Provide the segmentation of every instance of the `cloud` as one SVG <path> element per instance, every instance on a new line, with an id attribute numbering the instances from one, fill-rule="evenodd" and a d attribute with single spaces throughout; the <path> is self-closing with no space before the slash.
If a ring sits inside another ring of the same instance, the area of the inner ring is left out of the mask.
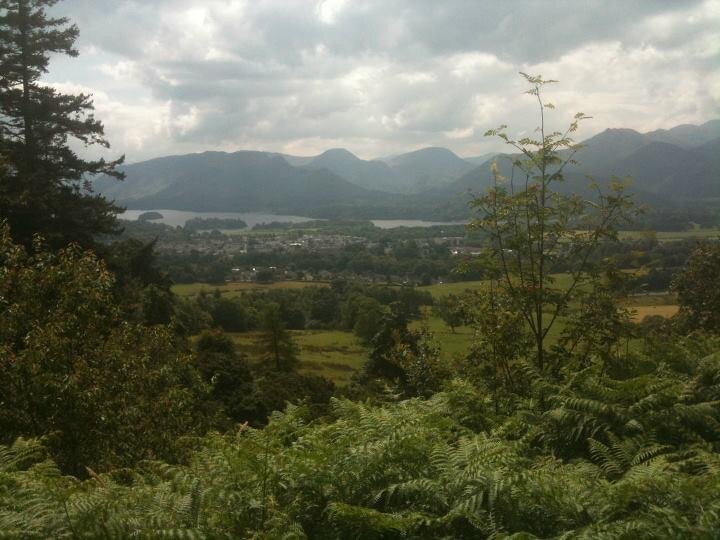
<path id="1" fill-rule="evenodd" d="M 81 57 L 52 63 L 49 81 L 94 90 L 98 117 L 104 121 L 112 146 L 133 161 L 167 153 L 223 149 L 253 148 L 311 154 L 332 146 L 343 146 L 367 158 L 430 145 L 445 146 L 466 155 L 496 150 L 498 144 L 481 137 L 487 128 L 505 122 L 518 131 L 532 130 L 534 113 L 517 72 L 522 70 L 561 79 L 549 97 L 558 106 L 558 124 L 579 109 L 596 117 L 581 137 L 611 126 L 647 130 L 717 117 L 720 111 L 720 0 L 668 0 L 653 2 L 629 2 L 592 0 L 480 2 L 473 0 L 243 0 L 65 0 L 52 9 L 75 20 L 81 29 Z"/>

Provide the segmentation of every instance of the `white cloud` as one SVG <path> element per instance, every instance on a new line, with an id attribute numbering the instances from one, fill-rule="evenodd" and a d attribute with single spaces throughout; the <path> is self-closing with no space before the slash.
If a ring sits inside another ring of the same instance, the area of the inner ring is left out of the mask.
<path id="1" fill-rule="evenodd" d="M 447 146 L 463 154 L 481 153 L 499 148 L 481 135 L 487 128 L 505 122 L 518 132 L 534 128 L 533 104 L 516 72 L 523 70 L 562 80 L 548 92 L 559 110 L 552 116 L 561 124 L 578 109 L 595 117 L 581 137 L 611 126 L 647 130 L 687 122 L 699 122 L 720 115 L 720 0 L 699 1 L 578 3 L 572 0 L 543 3 L 523 0 L 507 3 L 483 3 L 472 0 L 362 0 L 158 0 L 143 2 L 125 0 L 65 0 L 52 9 L 76 20 L 81 29 L 81 57 L 51 63 L 50 81 L 91 89 L 114 150 L 127 153 L 130 162 L 166 153 L 223 149 L 254 148 L 309 154 L 333 146 L 344 146 L 366 158 L 429 145 Z"/>
<path id="2" fill-rule="evenodd" d="M 316 7 L 316 12 L 319 20 L 326 24 L 334 24 L 337 18 L 347 3 L 347 0 L 321 0 Z"/>

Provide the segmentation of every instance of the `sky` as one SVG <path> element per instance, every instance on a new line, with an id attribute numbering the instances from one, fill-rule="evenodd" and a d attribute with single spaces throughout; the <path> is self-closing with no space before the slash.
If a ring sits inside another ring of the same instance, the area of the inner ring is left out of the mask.
<path id="1" fill-rule="evenodd" d="M 366 160 L 430 146 L 444 146 L 465 157 L 504 150 L 500 141 L 484 137 L 486 130 L 506 123 L 513 135 L 529 135 L 537 125 L 537 111 L 519 71 L 559 80 L 547 89 L 547 99 L 556 106 L 548 120 L 551 127 L 564 127 L 576 111 L 594 117 L 580 127 L 579 140 L 609 128 L 630 128 L 645 131 L 720 118 L 720 0 L 238 0 L 64 0 L 53 7 L 53 14 L 67 16 L 80 27 L 79 58 L 54 57 L 45 81 L 62 91 L 93 93 L 97 119 L 102 120 L 112 148 L 108 157 L 125 153 L 128 163 L 164 155 L 217 150 L 262 150 L 312 156 L 330 148 L 344 147 Z"/>

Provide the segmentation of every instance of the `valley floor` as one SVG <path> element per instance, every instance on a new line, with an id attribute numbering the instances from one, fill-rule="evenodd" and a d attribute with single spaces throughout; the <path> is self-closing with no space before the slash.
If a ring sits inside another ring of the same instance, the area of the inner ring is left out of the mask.
<path id="1" fill-rule="evenodd" d="M 299 330 L 290 332 L 299 350 L 299 372 L 323 376 L 342 386 L 349 383 L 354 373 L 361 368 L 367 358 L 369 350 L 352 332 L 336 330 Z M 441 357 L 446 361 L 467 354 L 473 338 L 473 330 L 465 326 L 457 327 L 454 332 L 437 316 L 428 310 L 424 318 L 412 322 L 411 329 L 426 328 L 432 333 L 440 348 Z M 224 296 L 232 297 L 239 296 L 244 291 L 259 289 L 290 289 L 311 286 L 327 286 L 327 283 L 287 281 L 266 284 L 252 283 L 231 283 L 216 285 L 198 283 L 173 286 L 174 292 L 180 296 L 190 297 L 204 291 L 210 294 L 217 290 Z M 657 315 L 668 318 L 676 314 L 678 310 L 677 301 L 674 295 L 663 293 L 630 296 L 621 303 L 631 311 L 634 322 L 641 322 L 645 317 Z M 259 332 L 230 333 L 240 351 L 253 363 L 262 363 L 263 351 L 258 345 Z M 451 294 L 461 294 L 468 290 L 476 289 L 484 285 L 484 281 L 473 281 L 438 284 L 418 288 L 429 292 L 436 298 Z M 560 274 L 557 279 L 560 283 L 566 278 Z"/>

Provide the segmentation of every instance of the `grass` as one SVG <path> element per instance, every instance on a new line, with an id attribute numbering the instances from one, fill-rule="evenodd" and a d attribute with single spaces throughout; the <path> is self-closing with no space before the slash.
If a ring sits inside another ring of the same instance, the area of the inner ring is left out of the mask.
<path id="1" fill-rule="evenodd" d="M 716 228 L 698 228 L 685 231 L 661 231 L 654 233 L 647 231 L 620 231 L 620 239 L 630 239 L 634 240 L 646 238 L 651 234 L 659 241 L 663 242 L 690 239 L 697 239 L 716 238 L 720 237 L 720 229 Z"/>
<path id="2" fill-rule="evenodd" d="M 418 287 L 419 290 L 430 292 L 433 298 L 439 298 L 451 294 L 459 295 L 463 293 L 467 290 L 476 290 L 487 286 L 488 280 L 483 280 L 479 281 L 450 282 Z M 555 274 L 551 276 L 555 281 L 554 285 L 564 288 L 568 286 L 570 282 L 570 278 L 569 274 Z"/>
<path id="3" fill-rule="evenodd" d="M 234 282 L 219 284 L 198 283 L 184 284 L 177 284 L 172 286 L 172 290 L 177 296 L 186 298 L 195 296 L 202 292 L 212 293 L 216 290 L 220 291 L 220 294 L 230 297 L 237 296 L 246 291 L 264 289 L 297 289 L 311 287 L 323 287 L 329 285 L 325 282 L 313 281 L 279 281 L 269 283 L 247 282 Z"/>
<path id="4" fill-rule="evenodd" d="M 369 351 L 353 333 L 334 330 L 291 331 L 299 350 L 299 371 L 306 373 L 321 375 L 330 379 L 340 386 L 348 384 L 353 374 L 362 367 L 368 356 Z M 411 323 L 411 329 L 427 328 L 432 333 L 440 346 L 441 358 L 449 362 L 457 356 L 466 354 L 473 340 L 473 330 L 468 327 L 457 327 L 454 332 L 438 317 L 429 312 L 426 317 Z M 622 305 L 633 311 L 633 319 L 638 322 L 648 315 L 673 316 L 678 309 L 676 296 L 669 294 L 648 294 L 631 296 L 623 300 Z M 327 286 L 327 283 L 283 281 L 269 284 L 247 283 L 230 283 L 218 286 L 205 284 L 175 285 L 174 290 L 180 296 L 193 296 L 204 290 L 212 293 L 217 287 L 224 295 L 236 296 L 247 290 L 262 288 L 298 288 L 312 286 Z M 461 294 L 468 289 L 477 289 L 486 285 L 486 281 L 474 281 L 432 285 L 419 288 L 430 292 L 436 298 L 451 294 Z M 257 347 L 258 333 L 250 332 L 239 334 L 231 334 L 239 349 L 253 362 L 262 362 L 262 351 Z M 551 334 L 550 339 L 557 338 L 562 330 L 564 322 L 558 321 Z M 567 281 L 567 275 L 559 274 L 557 284 L 561 286 Z"/>
<path id="5" fill-rule="evenodd" d="M 464 282 L 451 282 L 418 287 L 418 290 L 430 292 L 435 299 L 452 294 L 459 295 L 469 289 L 472 290 L 480 289 L 486 286 L 488 282 L 486 281 L 468 281 Z"/>
<path id="6" fill-rule="evenodd" d="M 647 316 L 653 316 L 658 315 L 667 318 L 674 316 L 679 311 L 679 306 L 675 305 L 651 305 L 647 306 L 639 306 L 631 307 L 632 317 L 635 322 L 640 322 Z"/>
<path id="7" fill-rule="evenodd" d="M 677 297 L 675 294 L 667 293 L 662 294 L 651 294 L 635 295 L 628 297 L 622 301 L 621 305 L 628 308 L 632 315 L 633 321 L 640 322 L 647 316 L 651 316 L 658 315 L 667 318 L 674 316 L 678 312 Z"/>
<path id="8" fill-rule="evenodd" d="M 430 316 L 421 320 L 414 321 L 409 325 L 411 329 L 417 330 L 421 328 L 427 328 L 434 336 L 440 347 L 441 358 L 448 361 L 459 355 L 463 355 L 467 352 L 472 340 L 473 334 L 473 330 L 469 327 L 464 326 L 455 328 L 454 334 L 449 327 L 438 317 L 430 315 Z"/>
<path id="9" fill-rule="evenodd" d="M 299 371 L 326 377 L 339 385 L 344 385 L 348 383 L 354 372 L 361 368 L 367 358 L 368 349 L 361 344 L 355 335 L 349 332 L 338 331 L 306 330 L 304 331 L 291 331 L 294 340 L 299 349 Z M 239 334 L 231 334 L 239 350 L 245 354 L 251 362 L 261 362 L 263 351 L 257 347 L 258 335 L 257 331 Z"/>

